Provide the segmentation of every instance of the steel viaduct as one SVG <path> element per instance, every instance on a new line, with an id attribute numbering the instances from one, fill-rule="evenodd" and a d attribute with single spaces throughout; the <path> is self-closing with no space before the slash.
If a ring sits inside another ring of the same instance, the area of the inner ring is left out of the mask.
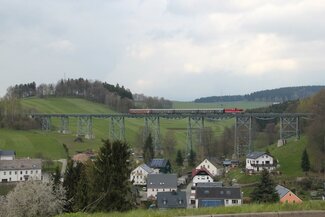
<path id="1" fill-rule="evenodd" d="M 93 119 L 109 119 L 109 138 L 113 140 L 125 140 L 125 119 L 131 119 L 133 118 L 144 119 L 144 139 L 151 133 L 153 137 L 153 141 L 156 149 L 160 147 L 160 119 L 187 119 L 187 151 L 191 150 L 195 144 L 196 137 L 201 141 L 201 130 L 204 128 L 205 120 L 221 120 L 234 118 L 235 120 L 234 152 L 237 158 L 243 156 L 252 151 L 252 120 L 255 119 L 264 120 L 279 119 L 280 133 L 279 138 L 282 140 L 292 137 L 300 138 L 300 129 L 299 124 L 301 118 L 310 118 L 311 114 L 309 113 L 231 113 L 209 114 L 40 114 L 31 114 L 31 117 L 40 121 L 42 130 L 47 131 L 51 131 L 51 119 L 56 118 L 60 120 L 59 132 L 65 134 L 70 133 L 69 126 L 69 119 L 73 118 L 77 119 L 77 136 L 83 136 L 88 139 L 92 139 L 94 137 L 92 129 L 93 127 Z"/>

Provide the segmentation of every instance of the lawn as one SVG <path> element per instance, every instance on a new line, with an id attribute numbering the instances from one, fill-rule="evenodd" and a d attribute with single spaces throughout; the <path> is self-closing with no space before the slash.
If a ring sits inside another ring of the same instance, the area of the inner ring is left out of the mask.
<path id="1" fill-rule="evenodd" d="M 110 120 L 106 119 L 93 119 L 93 129 L 94 139 L 84 139 L 82 143 L 74 141 L 77 133 L 77 118 L 69 118 L 69 134 L 62 134 L 58 133 L 61 119 L 51 118 L 52 130 L 49 132 L 43 132 L 40 130 L 20 131 L 5 129 L 0 129 L 0 149 L 11 149 L 16 150 L 18 157 L 35 157 L 40 156 L 51 159 L 57 159 L 65 157 L 64 150 L 62 144 L 66 144 L 71 154 L 90 149 L 96 151 L 102 144 L 101 140 L 109 138 L 109 130 Z M 41 98 L 28 98 L 21 101 L 23 106 L 35 112 L 42 113 L 70 113 L 111 114 L 115 112 L 104 105 L 77 98 L 50 98 L 39 99 Z M 186 150 L 186 138 L 188 121 L 185 119 L 174 120 L 168 119 L 160 119 L 160 137 L 162 142 L 166 131 L 171 130 L 175 133 L 177 144 L 175 148 L 178 149 Z M 137 137 L 139 137 L 139 129 L 144 126 L 144 119 L 125 119 L 125 126 L 126 140 L 131 146 L 140 148 L 143 144 L 139 144 Z M 217 137 L 222 134 L 224 127 L 233 125 L 234 121 L 231 119 L 223 121 L 205 121 L 205 127 L 211 127 Z"/>
<path id="2" fill-rule="evenodd" d="M 189 209 L 184 209 L 162 210 L 147 210 L 139 209 L 127 212 L 94 213 L 94 214 L 83 213 L 79 213 L 63 214 L 58 217 L 129 217 L 133 216 L 150 217 L 161 217 L 184 216 L 206 215 L 221 214 L 248 213 L 252 213 L 257 212 L 257 213 L 268 212 L 291 211 L 296 211 L 319 210 L 325 210 L 325 201 L 312 201 L 310 202 L 305 202 L 301 204 L 249 204 L 240 206 L 226 207 L 209 208 Z"/>
<path id="3" fill-rule="evenodd" d="M 304 175 L 302 170 L 301 167 L 301 159 L 304 148 L 305 149 L 307 142 L 307 138 L 303 135 L 300 140 L 290 139 L 287 144 L 281 147 L 277 147 L 276 144 L 273 145 L 269 147 L 269 150 L 272 155 L 278 160 L 280 166 L 279 169 L 283 175 L 282 174 L 282 179 L 299 177 Z"/>

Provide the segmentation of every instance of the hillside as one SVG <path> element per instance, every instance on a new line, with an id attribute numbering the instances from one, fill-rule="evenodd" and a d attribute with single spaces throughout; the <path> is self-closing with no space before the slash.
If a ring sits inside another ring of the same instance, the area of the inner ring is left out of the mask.
<path id="1" fill-rule="evenodd" d="M 298 87 L 288 87 L 266 90 L 259 91 L 244 95 L 217 96 L 202 97 L 193 101 L 199 103 L 223 102 L 249 101 L 254 101 L 277 102 L 282 102 L 286 101 L 306 98 L 318 92 L 325 87 L 325 86 L 302 86 Z"/>
<path id="2" fill-rule="evenodd" d="M 18 157 L 35 157 L 40 156 L 52 159 L 65 158 L 64 150 L 62 146 L 63 143 L 67 145 L 71 154 L 88 149 L 96 150 L 101 144 L 101 140 L 108 138 L 109 132 L 109 120 L 97 119 L 93 119 L 93 131 L 95 138 L 91 140 L 85 139 L 83 143 L 75 142 L 77 127 L 77 123 L 76 119 L 70 118 L 70 129 L 71 133 L 66 135 L 58 133 L 57 130 L 60 123 L 60 119 L 52 119 L 53 130 L 50 132 L 43 132 L 39 130 L 20 131 L 8 129 L 0 129 L 0 149 L 13 149 L 17 151 Z M 78 98 L 49 97 L 51 98 L 26 98 L 21 100 L 23 107 L 31 109 L 36 112 L 43 113 L 115 113 L 103 104 L 93 102 Z M 161 140 L 169 129 L 175 132 L 177 143 L 176 149 L 186 149 L 186 138 L 187 120 L 174 120 L 162 119 L 160 122 Z M 140 147 L 138 140 L 139 129 L 145 125 L 143 119 L 126 119 L 126 138 L 133 148 Z M 216 135 L 221 135 L 225 126 L 230 126 L 234 123 L 231 119 L 226 121 L 207 122 L 205 126 L 211 126 Z"/>

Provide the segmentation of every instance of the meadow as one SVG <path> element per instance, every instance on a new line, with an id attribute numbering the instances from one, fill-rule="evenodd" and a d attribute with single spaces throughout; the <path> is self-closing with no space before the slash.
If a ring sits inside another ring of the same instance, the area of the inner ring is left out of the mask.
<path id="1" fill-rule="evenodd" d="M 78 213 L 64 214 L 58 216 L 60 217 L 129 217 L 133 216 L 150 217 L 161 217 L 184 216 L 206 215 L 210 216 L 220 214 L 260 213 L 267 212 L 295 211 L 321 210 L 325 210 L 325 201 L 310 201 L 299 204 L 245 204 L 241 206 L 225 207 L 204 208 L 192 209 L 184 209 L 162 210 L 148 210 L 140 209 L 134 210 L 127 212 L 119 212 L 99 213 L 95 213 L 91 214 L 87 213 Z"/>
<path id="2" fill-rule="evenodd" d="M 109 120 L 105 119 L 93 119 L 93 129 L 94 139 L 85 139 L 81 142 L 75 141 L 77 130 L 77 120 L 74 118 L 70 118 L 69 123 L 70 134 L 59 134 L 60 119 L 52 118 L 52 130 L 48 132 L 39 130 L 32 130 L 26 131 L 7 129 L 0 129 L 0 149 L 11 149 L 16 150 L 18 157 L 39 157 L 51 159 L 55 159 L 66 158 L 63 147 L 63 143 L 67 145 L 71 155 L 88 149 L 96 151 L 102 144 L 102 139 L 109 139 Z M 65 113 L 76 114 L 80 113 L 103 114 L 115 114 L 116 112 L 110 109 L 105 105 L 78 98 L 71 98 L 52 97 L 48 98 L 29 98 L 21 100 L 22 106 L 36 113 L 49 113 L 53 114 L 60 113 Z M 170 130 L 174 132 L 177 142 L 176 149 L 186 150 L 187 120 L 183 119 L 174 120 L 168 119 L 160 119 L 160 137 L 162 141 L 166 133 Z M 245 109 L 254 107 L 267 106 L 266 102 L 241 102 L 220 104 L 184 102 L 174 102 L 174 108 L 213 108 L 222 106 L 227 107 L 236 107 Z M 140 129 L 144 126 L 144 119 L 126 119 L 125 124 L 126 140 L 132 147 L 141 149 L 141 133 Z M 229 127 L 234 124 L 234 120 L 230 119 L 221 121 L 205 121 L 205 127 L 211 127 L 216 136 L 221 135 L 225 127 Z"/>

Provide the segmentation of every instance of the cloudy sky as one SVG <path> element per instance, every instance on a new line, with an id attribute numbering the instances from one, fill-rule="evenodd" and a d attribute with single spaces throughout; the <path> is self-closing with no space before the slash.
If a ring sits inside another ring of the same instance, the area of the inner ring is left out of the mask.
<path id="1" fill-rule="evenodd" d="M 325 84 L 325 0 L 160 0 L 27 0 L 0 0 L 0 95 L 4 94 L 8 86 L 19 83 L 25 83 L 34 81 L 38 84 L 45 83 L 55 83 L 62 78 L 84 78 L 122 84 L 134 92 L 176 100 L 193 100 L 198 97 L 215 95 L 244 94 L 259 90 L 290 86 Z"/>

